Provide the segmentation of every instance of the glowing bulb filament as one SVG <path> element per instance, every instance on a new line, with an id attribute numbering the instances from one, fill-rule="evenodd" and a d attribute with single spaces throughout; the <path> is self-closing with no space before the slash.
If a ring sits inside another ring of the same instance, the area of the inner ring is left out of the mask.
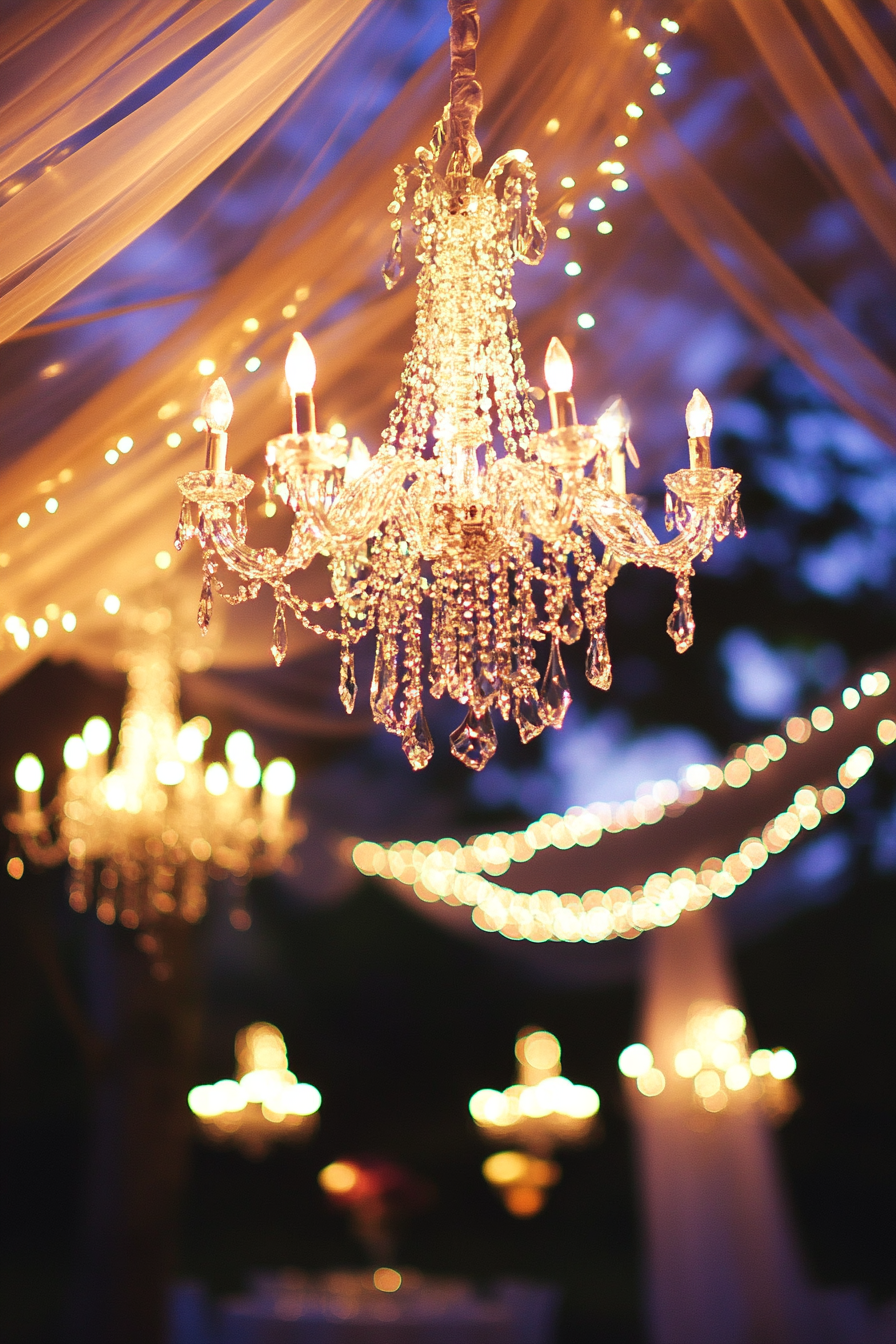
<path id="1" fill-rule="evenodd" d="M 293 402 L 293 433 L 315 433 L 316 428 L 313 390 L 316 379 L 316 364 L 313 352 L 303 333 L 295 332 L 285 363 L 285 374 Z"/>
<path id="2" fill-rule="evenodd" d="M 571 392 L 574 372 L 573 363 L 566 349 L 557 337 L 552 337 L 547 350 L 544 364 L 545 376 L 549 391 L 549 404 L 553 429 L 564 427 L 568 424 L 576 424 L 577 420 L 574 401 Z"/>
<path id="3" fill-rule="evenodd" d="M 699 389 L 695 389 L 686 409 L 685 417 L 689 440 L 690 464 L 692 469 L 698 468 L 707 469 L 711 467 L 709 438 L 712 432 L 713 416 L 711 407 L 707 399 Z"/>

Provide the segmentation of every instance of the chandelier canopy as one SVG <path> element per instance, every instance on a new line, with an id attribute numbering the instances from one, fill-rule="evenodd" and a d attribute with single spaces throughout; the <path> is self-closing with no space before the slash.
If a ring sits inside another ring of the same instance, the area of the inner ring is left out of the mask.
<path id="1" fill-rule="evenodd" d="M 593 686 L 609 689 L 612 673 L 605 631 L 607 591 L 625 563 L 663 568 L 675 576 L 676 596 L 667 629 L 680 653 L 692 644 L 694 629 L 689 586 L 693 562 L 732 530 L 743 536 L 736 472 L 710 464 L 712 411 L 698 390 L 686 409 L 690 466 L 666 477 L 666 527 L 678 535 L 660 544 L 626 485 L 626 456 L 637 467 L 625 402 L 614 398 L 593 426 L 577 423 L 572 360 L 554 337 L 544 361 L 552 428 L 540 432 L 522 355 L 512 291 L 514 266 L 540 262 L 547 234 L 537 215 L 535 169 L 525 150 L 506 152 L 480 177 L 474 171 L 482 156 L 474 131 L 483 96 L 474 72 L 479 21 L 474 0 L 451 0 L 451 97 L 428 145 L 417 150 L 414 164 L 397 167 L 392 213 L 393 244 L 382 274 L 391 289 L 403 273 L 403 213 L 415 235 L 419 267 L 416 330 L 382 446 L 372 458 L 363 442 L 317 431 L 313 397 L 316 362 L 305 337 L 296 333 L 285 366 L 293 404 L 292 431 L 268 442 L 266 490 L 285 498 L 296 517 L 285 553 L 248 547 L 245 502 L 254 482 L 226 468 L 227 431 L 234 405 L 220 377 L 202 400 L 208 433 L 206 468 L 178 481 L 185 499 L 175 545 L 197 536 L 205 554 L 199 625 L 207 630 L 215 589 L 231 603 L 254 598 L 267 582 L 277 602 L 272 651 L 278 665 L 286 655 L 288 609 L 308 628 L 341 644 L 340 698 L 349 713 L 356 702 L 354 647 L 368 633 L 377 641 L 370 699 L 374 719 L 399 737 L 412 768 L 425 768 L 434 748 L 423 705 L 423 689 L 466 705 L 466 716 L 450 738 L 452 754 L 472 769 L 482 769 L 497 749 L 493 712 L 514 720 L 525 743 L 549 726 L 560 729 L 571 698 L 561 650 L 589 630 L 586 673 Z M 328 558 L 333 596 L 312 604 L 291 592 L 290 577 L 320 553 Z M 340 628 L 326 629 L 312 619 L 321 609 L 339 607 Z M 241 580 L 236 594 L 224 594 L 220 562 Z M 547 645 L 546 668 L 539 672 L 535 649 Z"/>

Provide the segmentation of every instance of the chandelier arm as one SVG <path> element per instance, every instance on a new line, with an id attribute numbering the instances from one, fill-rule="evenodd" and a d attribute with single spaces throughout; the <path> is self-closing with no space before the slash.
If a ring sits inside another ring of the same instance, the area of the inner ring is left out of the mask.
<path id="1" fill-rule="evenodd" d="M 662 543 L 654 536 L 652 543 L 646 543 L 642 537 L 635 539 L 625 531 L 592 514 L 582 514 L 581 520 L 594 534 L 619 562 L 664 569 L 676 574 L 711 545 L 715 531 L 714 519 L 702 516 L 694 520 L 687 530 L 668 542 Z"/>
<path id="2" fill-rule="evenodd" d="M 287 552 L 281 555 L 271 548 L 255 549 L 238 540 L 229 518 L 212 518 L 211 523 L 211 540 L 216 552 L 227 566 L 248 582 L 265 582 L 272 585 L 284 582 L 295 572 L 306 568 L 321 548 L 318 544 L 300 549 L 296 543 L 296 534 L 303 535 L 299 524 L 294 525 L 292 538 Z"/>

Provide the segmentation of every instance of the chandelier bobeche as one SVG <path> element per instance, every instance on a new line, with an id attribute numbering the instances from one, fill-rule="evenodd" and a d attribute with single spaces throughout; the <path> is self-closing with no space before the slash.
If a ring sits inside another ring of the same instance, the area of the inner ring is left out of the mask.
<path id="1" fill-rule="evenodd" d="M 315 359 L 303 336 L 296 334 L 285 365 L 293 403 L 293 430 L 267 443 L 266 491 L 282 495 L 296 515 L 286 552 L 247 547 L 245 502 L 254 482 L 226 468 L 227 429 L 234 408 L 223 378 L 215 381 L 201 405 L 208 426 L 207 469 L 180 478 L 184 502 L 175 545 L 197 536 L 205 553 L 199 625 L 207 629 L 215 589 L 231 603 L 254 598 L 266 582 L 277 600 L 272 651 L 279 664 L 286 654 L 286 610 L 314 632 L 341 643 L 340 697 L 348 713 L 355 704 L 354 645 L 368 633 L 377 640 L 370 699 L 374 719 L 399 737 L 412 768 L 425 768 L 434 749 L 423 707 L 424 679 L 435 699 L 446 694 L 466 707 L 465 719 L 450 736 L 452 754 L 472 769 L 481 770 L 497 749 L 493 712 L 514 720 L 525 743 L 549 726 L 560 728 L 571 698 L 560 647 L 590 633 L 585 672 L 593 686 L 609 689 L 612 672 L 605 631 L 607 591 L 625 562 L 662 568 L 675 575 L 676 595 L 667 630 L 681 653 L 692 644 L 694 629 L 689 586 L 693 561 L 731 531 L 743 536 L 736 472 L 710 465 L 711 408 L 698 390 L 686 408 L 690 466 L 666 477 L 666 528 L 679 534 L 661 545 L 626 488 L 626 455 L 637 466 L 625 403 L 614 399 L 593 426 L 577 423 L 571 359 L 555 337 L 545 360 L 552 428 L 539 432 L 515 319 L 512 280 L 515 263 L 538 264 L 547 235 L 536 214 L 537 193 L 533 163 L 522 149 L 503 154 L 482 178 L 473 173 L 482 155 L 474 131 L 483 96 L 474 74 L 479 15 L 470 0 L 451 0 L 451 97 L 428 147 L 419 148 L 413 166 L 398 167 L 392 211 L 394 240 L 383 274 L 390 289 L 402 274 L 402 221 L 409 178 L 417 179 L 409 214 L 420 264 L 415 335 L 380 451 L 372 458 L 362 442 L 317 432 L 313 398 Z M 289 578 L 319 554 L 328 557 L 333 596 L 312 604 L 291 591 Z M 226 594 L 217 573 L 221 561 L 242 580 L 235 595 Z M 324 629 L 312 619 L 322 608 L 339 608 L 340 629 Z M 549 651 L 543 675 L 536 667 L 536 646 L 544 641 Z"/>

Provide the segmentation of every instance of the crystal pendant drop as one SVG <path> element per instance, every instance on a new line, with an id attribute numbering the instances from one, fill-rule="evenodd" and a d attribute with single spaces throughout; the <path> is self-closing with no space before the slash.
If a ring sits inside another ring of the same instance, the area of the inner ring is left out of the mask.
<path id="1" fill-rule="evenodd" d="M 412 720 L 410 725 L 402 739 L 402 748 L 409 762 L 414 770 L 421 770 L 427 765 L 433 753 L 433 741 L 430 730 L 422 709 L 418 709 Z"/>
<path id="2" fill-rule="evenodd" d="M 282 603 L 278 603 L 276 612 L 271 649 L 276 665 L 280 666 L 283 662 L 287 651 L 287 633 L 285 611 Z"/>
<path id="3" fill-rule="evenodd" d="M 205 635 L 209 627 L 212 614 L 213 602 L 213 595 L 212 584 L 210 575 L 206 574 L 203 581 L 197 617 L 197 621 L 201 633 Z"/>
<path id="4" fill-rule="evenodd" d="M 340 659 L 340 671 L 339 694 L 340 699 L 346 712 L 351 714 L 354 709 L 357 691 L 357 686 L 354 667 L 354 653 L 350 648 L 343 646 Z"/>
<path id="5" fill-rule="evenodd" d="M 537 737 L 544 730 L 545 724 L 541 714 L 540 699 L 535 691 L 531 690 L 526 694 L 517 698 L 514 714 L 514 718 L 517 725 L 521 741 L 525 744 Z"/>
<path id="6" fill-rule="evenodd" d="M 735 535 L 739 538 L 743 538 L 747 531 L 744 517 L 739 498 L 738 496 L 733 518 L 733 524 Z"/>
<path id="7" fill-rule="evenodd" d="M 683 653 L 690 648 L 693 642 L 695 623 L 690 597 L 689 583 L 685 580 L 677 584 L 677 596 L 671 613 L 667 621 L 667 631 L 675 644 L 678 652 Z"/>
<path id="8" fill-rule="evenodd" d="M 558 624 L 560 637 L 563 642 L 570 645 L 576 643 L 581 636 L 583 629 L 583 624 L 581 616 L 571 597 L 567 596 L 562 609 Z"/>
<path id="9" fill-rule="evenodd" d="M 392 290 L 404 273 L 404 267 L 402 261 L 402 231 L 400 224 L 393 234 L 392 246 L 382 269 L 382 273 L 387 289 Z"/>
<path id="10" fill-rule="evenodd" d="M 558 729 L 562 726 L 565 715 L 572 698 L 557 639 L 553 639 L 551 653 L 542 686 L 541 703 L 541 715 L 545 725 Z"/>
<path id="11" fill-rule="evenodd" d="M 672 532 L 675 524 L 675 518 L 672 498 L 670 493 L 667 489 L 665 496 L 665 527 L 667 532 Z"/>
<path id="12" fill-rule="evenodd" d="M 589 646 L 586 659 L 586 675 L 589 682 L 598 689 L 609 690 L 612 682 L 612 667 L 606 635 L 604 628 L 600 627 L 593 633 Z"/>
<path id="13" fill-rule="evenodd" d="M 185 499 L 182 505 L 174 539 L 175 548 L 179 551 L 183 548 L 184 544 L 196 536 L 196 530 L 193 520 L 190 503 Z"/>
<path id="14" fill-rule="evenodd" d="M 484 768 L 494 754 L 497 747 L 497 737 L 489 710 L 479 717 L 471 707 L 462 723 L 450 736 L 451 751 L 454 756 L 469 768 L 478 771 Z"/>

